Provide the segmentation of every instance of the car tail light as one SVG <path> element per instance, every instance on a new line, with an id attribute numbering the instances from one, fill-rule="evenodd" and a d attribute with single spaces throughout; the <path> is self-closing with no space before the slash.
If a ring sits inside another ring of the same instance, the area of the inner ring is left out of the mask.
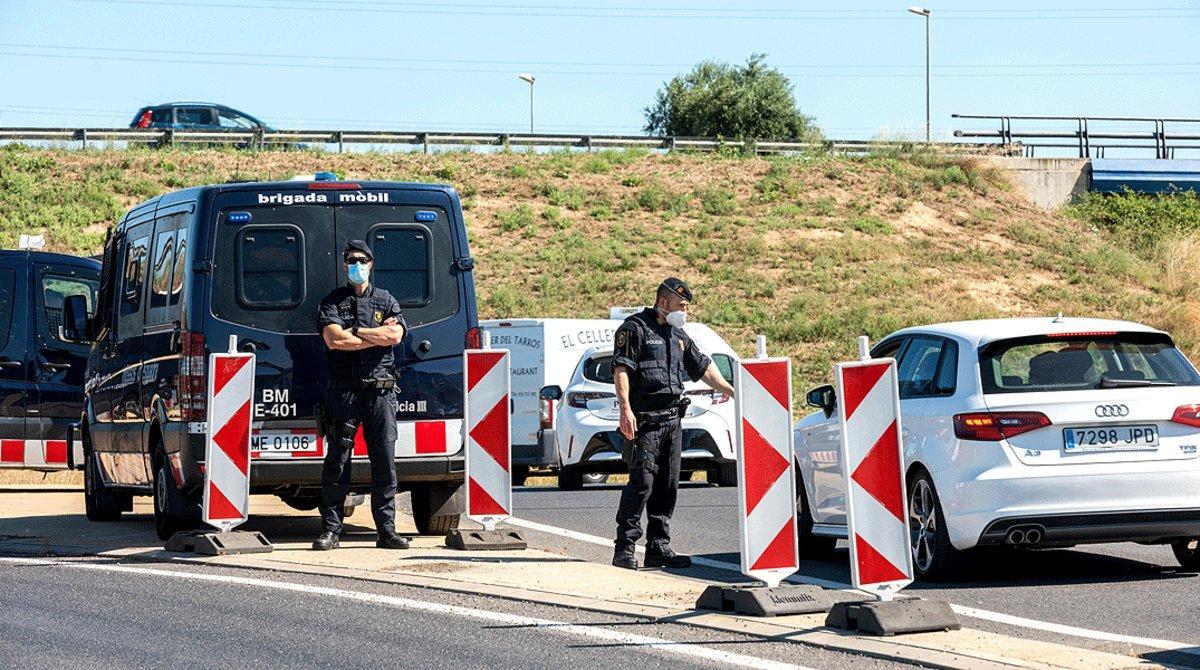
<path id="1" fill-rule="evenodd" d="M 707 396 L 711 398 L 712 404 L 719 404 L 729 401 L 730 397 L 719 391 L 705 390 L 694 390 L 686 392 L 686 395 L 693 396 Z"/>
<path id="2" fill-rule="evenodd" d="M 135 125 L 136 128 L 149 128 L 152 121 L 152 113 L 150 110 L 146 110 L 139 118 Z"/>
<path id="3" fill-rule="evenodd" d="M 465 348 L 470 349 L 480 349 L 482 346 L 482 331 L 478 326 L 467 330 L 465 334 Z"/>
<path id="4" fill-rule="evenodd" d="M 586 408 L 589 401 L 593 400 L 609 398 L 616 398 L 615 394 L 606 392 L 572 392 L 567 394 L 567 402 L 571 407 L 580 408 Z"/>
<path id="5" fill-rule="evenodd" d="M 179 384 L 179 398 L 182 420 L 187 421 L 204 421 L 206 417 L 206 363 L 205 340 L 203 333 L 183 331 L 181 335 L 181 350 Z"/>
<path id="6" fill-rule="evenodd" d="M 554 420 L 554 402 L 556 401 L 544 398 L 540 398 L 540 408 L 539 423 L 541 429 L 548 429 L 553 428 Z"/>
<path id="7" fill-rule="evenodd" d="M 1051 425 L 1051 421 L 1041 412 L 980 412 L 959 414 L 955 415 L 953 419 L 955 434 L 959 439 L 985 441 L 998 441 Z"/>
<path id="8" fill-rule="evenodd" d="M 1177 407 L 1170 421 L 1192 427 L 1200 427 L 1200 405 L 1195 404 L 1191 405 L 1186 405 Z"/>

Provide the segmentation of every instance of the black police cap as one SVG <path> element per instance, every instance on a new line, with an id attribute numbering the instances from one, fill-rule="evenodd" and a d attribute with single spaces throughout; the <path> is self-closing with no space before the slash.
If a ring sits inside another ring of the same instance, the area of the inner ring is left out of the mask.
<path id="1" fill-rule="evenodd" d="M 690 303 L 693 299 L 693 293 L 684 281 L 675 277 L 670 277 L 663 281 L 659 288 L 660 291 L 666 291 L 674 293 Z"/>
<path id="2" fill-rule="evenodd" d="M 363 253 L 369 260 L 373 261 L 373 255 L 370 249 L 364 241 L 360 240 L 349 240 L 343 253 L 343 259 L 353 251 L 357 251 Z"/>

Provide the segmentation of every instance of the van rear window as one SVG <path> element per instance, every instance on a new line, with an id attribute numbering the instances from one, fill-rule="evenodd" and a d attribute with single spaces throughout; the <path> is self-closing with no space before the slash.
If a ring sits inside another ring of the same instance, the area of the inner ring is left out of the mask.
<path id="1" fill-rule="evenodd" d="M 430 244 L 431 232 L 425 226 L 413 225 L 394 225 L 382 224 L 373 229 L 370 244 L 375 259 L 373 271 L 377 284 L 390 292 L 403 308 L 426 305 L 430 298 Z"/>
<path id="2" fill-rule="evenodd" d="M 236 283 L 239 302 L 250 308 L 280 309 L 294 307 L 304 300 L 304 253 L 303 236 L 299 228 L 292 226 L 256 226 L 240 230 L 237 237 L 237 278 Z"/>
<path id="3" fill-rule="evenodd" d="M 1200 385 L 1200 376 L 1184 356 L 1165 335 L 1154 333 L 1102 333 L 1059 336 L 1040 336 L 998 341 L 985 346 L 980 353 L 980 372 L 985 394 L 1065 391 L 1159 385 Z"/>

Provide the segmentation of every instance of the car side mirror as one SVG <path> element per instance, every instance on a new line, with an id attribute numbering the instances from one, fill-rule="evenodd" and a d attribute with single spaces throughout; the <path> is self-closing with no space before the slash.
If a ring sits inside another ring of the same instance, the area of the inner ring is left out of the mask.
<path id="1" fill-rule="evenodd" d="M 831 385 L 824 385 L 810 390 L 807 394 L 806 400 L 808 405 L 823 410 L 827 416 L 831 416 L 836 408 L 836 396 L 834 387 Z"/>
<path id="2" fill-rule="evenodd" d="M 557 385 L 550 385 L 548 386 L 542 387 L 539 393 L 539 397 L 544 400 L 552 400 L 556 401 L 561 399 L 563 394 L 562 388 Z"/>
<path id="3" fill-rule="evenodd" d="M 82 295 L 72 295 L 65 298 L 63 309 L 63 319 L 60 329 L 60 337 L 66 341 L 82 343 L 91 341 L 89 330 L 86 297 Z"/>

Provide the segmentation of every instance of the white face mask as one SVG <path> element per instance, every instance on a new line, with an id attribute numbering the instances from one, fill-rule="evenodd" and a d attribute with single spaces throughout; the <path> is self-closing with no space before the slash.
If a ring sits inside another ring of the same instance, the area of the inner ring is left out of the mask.
<path id="1" fill-rule="evenodd" d="M 679 328 L 683 327 L 687 320 L 687 312 L 680 310 L 678 311 L 666 312 L 660 309 L 659 311 L 669 325 Z"/>

